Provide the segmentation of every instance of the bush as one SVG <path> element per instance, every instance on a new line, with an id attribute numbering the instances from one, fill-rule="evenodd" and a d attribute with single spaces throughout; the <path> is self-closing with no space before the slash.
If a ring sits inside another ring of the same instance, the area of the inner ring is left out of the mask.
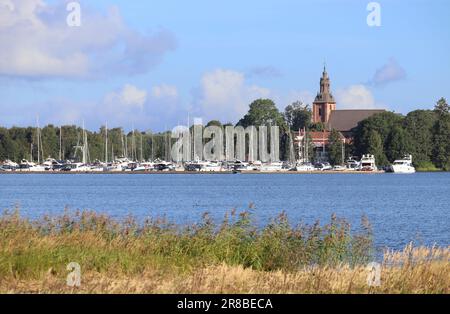
<path id="1" fill-rule="evenodd" d="M 417 171 L 428 172 L 437 171 L 441 171 L 431 162 L 419 162 L 418 164 L 417 162 L 416 169 Z"/>

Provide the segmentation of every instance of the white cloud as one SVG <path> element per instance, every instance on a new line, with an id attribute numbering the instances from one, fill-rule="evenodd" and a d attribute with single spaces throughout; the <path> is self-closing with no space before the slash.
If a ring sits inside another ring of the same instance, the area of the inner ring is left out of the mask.
<path id="1" fill-rule="evenodd" d="M 197 101 L 202 115 L 206 119 L 218 119 L 222 121 L 236 121 L 242 117 L 248 110 L 248 105 L 254 100 L 258 98 L 265 98 L 270 96 L 270 90 L 259 86 L 246 84 L 244 74 L 236 71 L 228 70 L 218 69 L 204 74 L 201 80 L 201 85 Z"/>
<path id="2" fill-rule="evenodd" d="M 130 29 L 124 22 L 117 7 L 112 7 L 103 15 L 88 9 L 87 4 L 82 3 L 82 25 L 78 27 L 69 27 L 66 23 L 66 17 L 67 13 L 64 1 L 54 5 L 47 4 L 44 0 L 0 0 L 0 41 L 5 49 L 0 49 L 0 75 L 30 78 L 53 77 L 86 77 L 116 74 L 137 74 L 146 72 L 159 63 L 165 54 L 176 47 L 174 36 L 169 32 L 164 30 L 151 34 L 140 34 Z"/>
<path id="3" fill-rule="evenodd" d="M 372 109 L 376 108 L 376 105 L 374 97 L 372 93 L 366 86 L 362 85 L 353 85 L 347 88 L 337 90 L 336 95 L 338 105 L 339 109 Z"/>
<path id="4" fill-rule="evenodd" d="M 127 110 L 131 108 L 138 109 L 142 109 L 147 99 L 147 91 L 139 89 L 133 85 L 127 84 L 120 90 L 112 92 L 106 95 L 104 102 L 110 108 L 119 109 L 119 111 L 125 109 Z"/>
<path id="5" fill-rule="evenodd" d="M 394 58 L 390 58 L 387 63 L 377 70 L 372 79 L 371 83 L 375 85 L 385 85 L 392 82 L 401 80 L 406 78 L 406 72 L 397 62 Z"/>
<path id="6" fill-rule="evenodd" d="M 178 98 L 178 92 L 177 87 L 169 85 L 163 84 L 158 86 L 153 86 L 151 96 L 157 99 L 174 99 Z"/>

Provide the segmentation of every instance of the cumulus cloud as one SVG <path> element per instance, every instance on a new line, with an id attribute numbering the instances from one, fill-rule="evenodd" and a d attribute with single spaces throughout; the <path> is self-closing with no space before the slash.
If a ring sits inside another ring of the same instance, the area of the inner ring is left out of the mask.
<path id="1" fill-rule="evenodd" d="M 121 108 L 142 108 L 147 99 L 147 92 L 127 83 L 121 90 L 107 94 L 105 98 L 105 103 L 120 107 Z"/>
<path id="2" fill-rule="evenodd" d="M 82 3 L 82 25 L 78 27 L 69 27 L 66 23 L 67 12 L 64 1 L 56 4 L 48 4 L 43 0 L 0 0 L 0 41 L 3 47 L 9 48 L 0 50 L 0 75 L 6 76 L 32 78 L 53 77 L 89 77 L 116 74 L 126 74 L 130 75 L 148 72 L 161 61 L 165 54 L 176 48 L 176 42 L 174 36 L 166 30 L 160 30 L 154 33 L 142 34 L 130 29 L 124 22 L 117 7 L 110 7 L 106 13 L 100 13 L 90 10 L 86 4 Z"/>
<path id="3" fill-rule="evenodd" d="M 398 81 L 406 78 L 406 72 L 397 62 L 394 58 L 390 58 L 388 62 L 378 69 L 372 78 L 371 83 L 376 86 L 380 86 L 388 84 L 392 82 Z"/>
<path id="4" fill-rule="evenodd" d="M 243 73 L 231 70 L 218 69 L 204 74 L 201 80 L 201 85 L 196 96 L 195 104 L 198 104 L 200 112 L 205 119 L 218 119 L 222 121 L 237 121 L 247 112 L 249 103 L 258 98 L 265 98 L 270 96 L 270 90 L 256 85 L 248 85 L 245 81 L 245 76 Z"/>
<path id="5" fill-rule="evenodd" d="M 157 99 L 174 99 L 178 98 L 178 91 L 176 87 L 170 85 L 164 84 L 157 86 L 153 86 L 151 96 Z"/>
<path id="6" fill-rule="evenodd" d="M 180 110 L 180 105 L 178 91 L 175 86 L 164 84 L 153 86 L 147 90 L 130 84 L 126 84 L 121 88 L 106 95 L 103 100 L 93 111 L 101 114 L 96 116 L 99 121 L 109 120 L 110 125 L 121 126 L 129 126 L 133 125 L 142 129 L 149 129 L 151 128 L 159 130 L 170 128 L 183 118 L 181 115 L 185 115 L 185 110 Z"/>
<path id="7" fill-rule="evenodd" d="M 376 105 L 374 97 L 372 93 L 366 86 L 362 85 L 353 85 L 346 88 L 337 90 L 336 95 L 337 100 L 339 109 L 372 109 L 376 108 Z"/>

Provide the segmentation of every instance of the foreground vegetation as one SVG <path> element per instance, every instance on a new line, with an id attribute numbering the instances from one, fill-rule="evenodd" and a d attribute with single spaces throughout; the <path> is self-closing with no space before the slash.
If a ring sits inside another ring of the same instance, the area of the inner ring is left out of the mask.
<path id="1" fill-rule="evenodd" d="M 5 212 L 0 218 L 0 292 L 67 293 L 243 293 L 307 293 L 311 292 L 330 293 L 361 293 L 374 292 L 397 293 L 448 293 L 450 284 L 449 248 L 406 248 L 404 252 L 390 252 L 385 254 L 380 287 L 368 287 L 366 264 L 373 259 L 373 255 L 370 226 L 364 218 L 358 232 L 353 232 L 347 222 L 333 216 L 328 224 L 300 225 L 292 226 L 284 213 L 262 228 L 258 228 L 252 217 L 252 208 L 239 214 L 233 212 L 220 224 L 215 224 L 206 213 L 201 223 L 189 226 L 173 225 L 165 219 L 150 219 L 138 224 L 132 217 L 121 222 L 90 212 L 67 213 L 57 218 L 44 217 L 33 222 L 20 217 L 17 211 L 11 213 Z M 72 262 L 80 263 L 83 280 L 79 288 L 72 288 L 66 285 L 67 265 Z"/>

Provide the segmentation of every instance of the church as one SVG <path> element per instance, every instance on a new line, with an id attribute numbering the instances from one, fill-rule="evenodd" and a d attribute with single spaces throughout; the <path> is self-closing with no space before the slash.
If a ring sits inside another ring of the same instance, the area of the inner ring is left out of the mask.
<path id="1" fill-rule="evenodd" d="M 376 114 L 384 112 L 386 111 L 383 109 L 358 109 L 338 110 L 334 96 L 331 92 L 330 79 L 325 66 L 320 81 L 320 89 L 316 96 L 312 106 L 312 123 L 321 123 L 324 127 L 324 131 L 320 132 L 308 132 L 308 134 L 312 139 L 313 144 L 316 148 L 320 148 L 321 155 L 325 154 L 325 149 L 328 144 L 328 139 L 330 134 L 333 129 L 340 132 L 343 143 L 350 143 L 352 140 L 352 130 L 357 126 L 359 122 Z M 297 142 L 305 136 L 304 131 L 300 131 L 296 135 Z"/>

